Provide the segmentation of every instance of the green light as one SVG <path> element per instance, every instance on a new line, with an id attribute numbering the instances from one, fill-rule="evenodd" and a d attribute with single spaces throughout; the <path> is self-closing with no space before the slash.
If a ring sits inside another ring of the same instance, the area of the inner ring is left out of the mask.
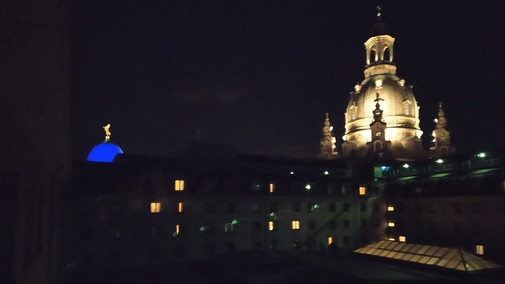
<path id="1" fill-rule="evenodd" d="M 275 212 L 272 212 L 268 215 L 271 217 L 275 217 L 276 213 L 275 215 Z"/>
<path id="2" fill-rule="evenodd" d="M 434 174 L 430 177 L 434 178 L 438 178 L 443 177 L 450 175 L 450 173 L 442 173 L 438 174 Z"/>
<path id="3" fill-rule="evenodd" d="M 201 232 L 205 231 L 206 227 L 205 229 L 205 226 L 203 226 L 199 228 L 200 233 Z"/>
<path id="4" fill-rule="evenodd" d="M 439 164 L 442 164 L 444 161 L 441 159 L 437 159 L 435 162 Z"/>
<path id="5" fill-rule="evenodd" d="M 239 220 L 235 219 L 230 223 L 232 224 L 236 224 L 239 222 L 237 221 Z"/>
<path id="6" fill-rule="evenodd" d="M 328 171 L 324 171 L 323 175 L 324 174 L 325 175 L 329 175 L 329 172 Z"/>
<path id="7" fill-rule="evenodd" d="M 406 169 L 408 169 L 410 167 L 409 164 L 403 164 L 403 166 L 402 167 Z"/>
<path id="8" fill-rule="evenodd" d="M 311 211 L 315 211 L 315 209 L 319 208 L 319 205 L 318 204 L 314 204 L 311 208 Z"/>
<path id="9" fill-rule="evenodd" d="M 486 157 L 486 153 L 482 152 L 478 154 L 477 153 L 477 157 L 481 158 L 485 158 Z"/>
<path id="10" fill-rule="evenodd" d="M 172 235 L 174 237 L 176 237 L 178 235 L 175 231 Z"/>
<path id="11" fill-rule="evenodd" d="M 310 190 L 311 189 L 311 185 L 309 184 L 308 183 L 305 187 L 306 190 Z"/>

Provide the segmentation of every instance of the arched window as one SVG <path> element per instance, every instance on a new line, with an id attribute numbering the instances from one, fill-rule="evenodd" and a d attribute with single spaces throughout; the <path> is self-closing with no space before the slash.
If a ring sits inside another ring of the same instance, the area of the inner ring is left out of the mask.
<path id="1" fill-rule="evenodd" d="M 355 102 L 353 102 L 353 103 L 349 109 L 350 113 L 351 120 L 355 120 L 357 117 L 357 107 Z"/>
<path id="2" fill-rule="evenodd" d="M 389 48 L 390 47 L 386 46 L 383 51 L 383 60 L 387 61 L 391 61 L 390 52 Z"/>
<path id="3" fill-rule="evenodd" d="M 377 54 L 375 50 L 373 49 L 371 49 L 370 52 L 370 63 L 376 62 L 377 60 Z"/>

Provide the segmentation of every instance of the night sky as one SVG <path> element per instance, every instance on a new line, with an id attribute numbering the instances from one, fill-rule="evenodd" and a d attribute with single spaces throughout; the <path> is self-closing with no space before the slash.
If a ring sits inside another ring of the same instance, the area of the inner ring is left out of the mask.
<path id="1" fill-rule="evenodd" d="M 362 81 L 365 61 L 364 44 L 376 19 L 376 1 L 176 1 L 89 0 L 76 2 L 75 29 L 75 62 L 74 133 L 76 158 L 84 159 L 93 146 L 104 140 L 103 126 L 111 122 L 112 142 L 121 146 L 125 153 L 149 155 L 166 155 L 197 137 L 202 141 L 234 145 L 244 153 L 291 156 L 315 156 L 319 150 L 325 111 L 329 113 L 339 148 L 344 130 L 344 114 L 350 92 L 356 83 Z M 505 4 L 501 1 L 468 1 L 455 7 L 456 1 L 382 1 L 382 15 L 396 39 L 394 53 L 397 75 L 413 86 L 413 92 L 421 107 L 421 125 L 424 142 L 430 140 L 439 101 L 443 102 L 454 146 L 461 151 L 503 148 L 505 117 Z"/>

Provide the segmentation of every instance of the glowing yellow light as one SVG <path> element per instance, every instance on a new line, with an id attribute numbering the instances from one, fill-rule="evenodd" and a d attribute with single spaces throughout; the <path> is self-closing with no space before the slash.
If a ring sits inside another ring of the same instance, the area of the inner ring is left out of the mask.
<path id="1" fill-rule="evenodd" d="M 360 186 L 359 189 L 359 194 L 361 195 L 365 195 L 366 193 L 366 187 L 364 186 Z"/>
<path id="2" fill-rule="evenodd" d="M 292 223 L 292 229 L 295 230 L 299 230 L 300 228 L 300 221 L 298 220 L 293 220 Z"/>
<path id="3" fill-rule="evenodd" d="M 179 202 L 178 205 L 178 211 L 179 213 L 183 212 L 183 202 Z"/>
<path id="4" fill-rule="evenodd" d="M 309 184 L 308 183 L 305 187 L 306 190 L 310 190 L 311 189 L 311 185 Z"/>
<path id="5" fill-rule="evenodd" d="M 475 251 L 477 255 L 484 255 L 484 246 L 482 245 L 476 245 L 475 247 Z"/>
<path id="6" fill-rule="evenodd" d="M 387 239 L 390 241 L 395 241 L 396 239 L 391 237 Z"/>
<path id="7" fill-rule="evenodd" d="M 268 223 L 268 227 L 269 231 L 273 231 L 274 229 L 274 221 L 269 221 Z"/>
<path id="8" fill-rule="evenodd" d="M 159 202 L 151 202 L 150 205 L 150 212 L 153 213 L 159 213 L 161 208 L 161 203 Z"/>
<path id="9" fill-rule="evenodd" d="M 331 245 L 333 242 L 333 238 L 332 237 L 328 237 L 328 245 Z"/>
<path id="10" fill-rule="evenodd" d="M 105 126 L 103 126 L 103 128 L 106 134 L 105 141 L 106 142 L 108 142 L 110 139 L 111 134 L 110 129 L 110 124 L 109 124 Z"/>
<path id="11" fill-rule="evenodd" d="M 269 185 L 269 192 L 272 193 L 274 192 L 274 185 L 275 184 L 271 183 Z"/>
<path id="12" fill-rule="evenodd" d="M 404 236 L 399 236 L 398 238 L 399 242 L 406 242 L 406 237 Z"/>
<path id="13" fill-rule="evenodd" d="M 383 83 L 382 79 L 377 79 L 375 82 L 376 88 L 381 88 L 382 87 L 382 83 Z"/>
<path id="14" fill-rule="evenodd" d="M 178 235 L 179 235 L 180 231 L 180 226 L 178 223 L 175 228 L 175 234 Z"/>
<path id="15" fill-rule="evenodd" d="M 394 207 L 392 206 L 388 206 L 387 209 L 387 211 L 392 212 L 394 211 Z"/>
<path id="16" fill-rule="evenodd" d="M 175 191 L 183 191 L 184 189 L 184 180 L 175 180 Z"/>
<path id="17" fill-rule="evenodd" d="M 395 227 L 395 223 L 393 221 L 389 221 L 387 224 L 388 227 Z"/>

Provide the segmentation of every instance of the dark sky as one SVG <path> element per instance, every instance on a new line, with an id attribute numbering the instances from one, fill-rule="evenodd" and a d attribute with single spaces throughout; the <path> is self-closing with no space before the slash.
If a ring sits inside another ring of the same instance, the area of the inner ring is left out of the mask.
<path id="1" fill-rule="evenodd" d="M 121 146 L 126 153 L 153 155 L 166 155 L 199 135 L 201 141 L 236 145 L 240 152 L 297 156 L 313 156 L 318 152 L 325 112 L 329 112 L 339 144 L 344 133 L 344 114 L 350 92 L 355 84 L 362 81 L 365 57 L 364 44 L 376 19 L 376 1 L 220 1 L 88 0 L 77 1 L 75 46 L 76 54 L 74 113 L 74 133 L 77 157 L 84 159 L 91 148 L 104 140 L 102 126 L 111 123 L 112 141 Z M 463 151 L 503 147 L 505 118 L 505 2 L 499 1 L 382 1 L 383 17 L 396 39 L 394 52 L 398 75 L 414 86 L 413 91 L 421 107 L 421 127 L 424 132 L 423 140 L 429 141 L 439 100 L 443 102 L 454 145 Z"/>

